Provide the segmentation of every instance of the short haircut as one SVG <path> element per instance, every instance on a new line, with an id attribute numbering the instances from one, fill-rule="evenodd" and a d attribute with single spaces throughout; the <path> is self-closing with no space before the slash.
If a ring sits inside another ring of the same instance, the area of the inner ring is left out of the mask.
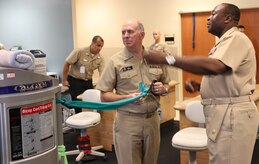
<path id="1" fill-rule="evenodd" d="M 144 27 L 142 23 L 138 21 L 138 27 L 143 33 L 144 31 Z"/>
<path id="2" fill-rule="evenodd" d="M 93 37 L 92 42 L 92 43 L 96 43 L 99 38 L 102 42 L 104 42 L 103 38 L 101 36 L 97 35 Z"/>
<path id="3" fill-rule="evenodd" d="M 233 16 L 233 20 L 238 21 L 240 20 L 240 10 L 236 5 L 227 3 L 223 3 L 226 7 L 225 11 L 225 15 L 229 15 L 228 14 L 232 16 Z"/>

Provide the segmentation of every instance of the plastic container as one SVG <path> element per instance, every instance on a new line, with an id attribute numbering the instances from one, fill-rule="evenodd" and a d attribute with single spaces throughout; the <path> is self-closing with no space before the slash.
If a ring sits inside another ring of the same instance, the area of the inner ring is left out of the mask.
<path id="1" fill-rule="evenodd" d="M 35 57 L 35 65 L 34 72 L 37 73 L 45 75 L 47 75 L 46 57 L 46 54 L 40 50 L 29 50 Z"/>

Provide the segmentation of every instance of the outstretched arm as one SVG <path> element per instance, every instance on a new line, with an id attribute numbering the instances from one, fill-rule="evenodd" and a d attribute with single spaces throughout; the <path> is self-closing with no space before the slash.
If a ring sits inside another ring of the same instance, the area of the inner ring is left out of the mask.
<path id="1" fill-rule="evenodd" d="M 226 71 L 231 68 L 228 67 L 218 59 L 209 58 L 200 56 L 188 57 L 180 57 L 171 55 L 157 51 L 149 51 L 149 53 L 144 55 L 144 57 L 147 61 L 148 63 L 155 64 L 168 64 L 182 69 L 191 73 L 204 75 L 215 74 L 220 74 Z M 169 64 L 168 62 L 169 59 Z"/>

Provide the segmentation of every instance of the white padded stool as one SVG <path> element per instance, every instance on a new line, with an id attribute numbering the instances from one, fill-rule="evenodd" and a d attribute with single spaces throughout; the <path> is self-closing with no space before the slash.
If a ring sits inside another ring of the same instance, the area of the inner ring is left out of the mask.
<path id="1" fill-rule="evenodd" d="M 195 164 L 197 163 L 196 158 L 196 152 L 199 151 L 206 150 L 207 148 L 207 137 L 206 130 L 204 127 L 205 119 L 203 111 L 203 106 L 200 101 L 192 101 L 187 104 L 185 111 L 185 114 L 188 119 L 199 124 L 199 125 L 203 127 L 190 127 L 184 128 L 179 131 L 173 136 L 172 141 L 172 146 L 179 149 L 189 151 L 189 164 Z"/>
<path id="2" fill-rule="evenodd" d="M 76 159 L 76 161 L 80 161 L 84 156 L 84 155 L 88 155 L 99 156 L 103 157 L 103 159 L 106 159 L 106 157 L 104 153 L 96 151 L 96 150 L 104 148 L 102 147 L 104 146 L 99 146 L 91 147 L 90 143 L 90 139 L 88 135 L 87 134 L 87 128 L 95 126 L 100 123 L 101 118 L 99 113 L 95 112 L 89 112 L 81 112 L 77 114 L 73 115 L 66 120 L 66 125 L 71 128 L 78 129 L 80 129 L 80 136 L 78 136 L 79 145 L 77 150 L 74 150 L 66 152 L 66 155 L 70 155 L 79 154 Z"/>
<path id="3" fill-rule="evenodd" d="M 72 128 L 79 129 L 84 129 L 86 128 L 95 126 L 100 123 L 101 118 L 99 113 L 95 112 L 87 111 L 85 112 L 81 112 L 73 115 L 67 118 L 66 123 L 66 125 Z"/>

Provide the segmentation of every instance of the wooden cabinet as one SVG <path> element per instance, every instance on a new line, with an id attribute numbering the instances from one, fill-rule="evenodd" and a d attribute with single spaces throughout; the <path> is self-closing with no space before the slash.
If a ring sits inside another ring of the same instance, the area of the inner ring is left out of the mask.
<path id="1" fill-rule="evenodd" d="M 173 80 L 167 85 L 166 85 L 168 89 L 168 95 L 164 96 L 160 96 L 160 105 L 162 113 L 161 114 L 162 116 L 161 123 L 163 123 L 169 120 L 174 119 L 175 115 L 175 111 L 174 107 L 176 98 L 175 91 L 175 86 L 179 83 Z"/>

